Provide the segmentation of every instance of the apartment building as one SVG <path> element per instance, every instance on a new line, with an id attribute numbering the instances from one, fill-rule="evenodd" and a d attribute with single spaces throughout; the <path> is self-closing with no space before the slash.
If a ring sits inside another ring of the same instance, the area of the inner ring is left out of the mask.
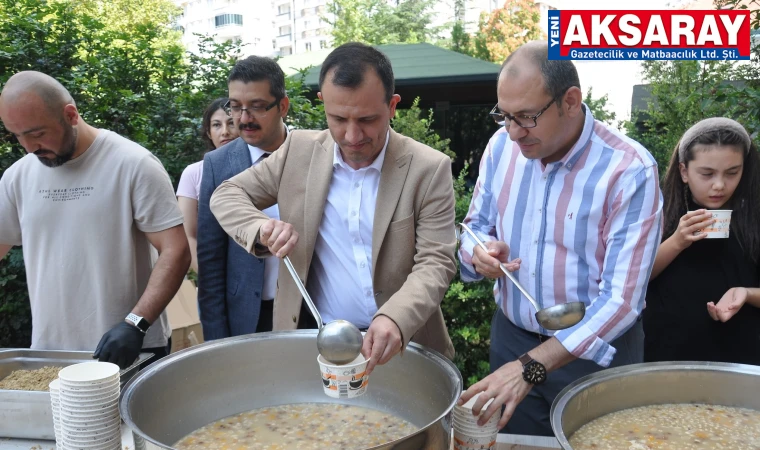
<path id="1" fill-rule="evenodd" d="M 329 0 L 272 0 L 272 8 L 274 13 L 275 49 L 278 55 L 283 56 L 329 48 L 331 39 L 329 24 L 322 19 L 326 14 L 326 6 Z"/>
<path id="2" fill-rule="evenodd" d="M 176 25 L 184 32 L 183 42 L 190 51 L 197 51 L 198 38 L 194 33 L 209 34 L 219 41 L 231 39 L 244 42 L 243 52 L 248 55 L 254 54 L 264 56 L 288 56 L 332 47 L 330 25 L 322 19 L 327 15 L 326 9 L 331 0 L 174 0 L 177 5 L 183 9 L 183 14 Z M 503 6 L 505 0 L 464 0 L 464 7 L 459 13 L 467 31 L 473 33 L 477 31 L 480 14 L 484 12 L 488 13 Z M 433 26 L 452 25 L 455 20 L 455 0 L 440 0 L 435 7 L 436 19 Z M 548 10 L 557 8 L 556 4 L 563 0 L 535 0 L 541 10 L 541 25 L 546 29 L 548 22 Z"/>
<path id="3" fill-rule="evenodd" d="M 183 12 L 176 25 L 183 33 L 183 42 L 188 50 L 194 52 L 198 50 L 198 37 L 196 33 L 203 35 L 208 34 L 218 41 L 235 40 L 244 44 L 243 50 L 246 55 L 276 56 L 278 50 L 275 46 L 276 40 L 276 35 L 273 21 L 272 0 L 174 0 L 175 4 L 181 8 Z"/>

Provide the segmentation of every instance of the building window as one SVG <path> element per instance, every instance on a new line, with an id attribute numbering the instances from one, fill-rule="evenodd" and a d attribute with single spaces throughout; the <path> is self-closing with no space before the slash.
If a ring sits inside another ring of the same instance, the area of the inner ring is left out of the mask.
<path id="1" fill-rule="evenodd" d="M 284 4 L 278 6 L 278 14 L 282 15 L 285 14 L 289 14 L 290 12 L 290 5 L 286 4 Z"/>
<path id="2" fill-rule="evenodd" d="M 280 55 L 283 56 L 287 56 L 292 54 L 292 47 L 288 46 L 289 47 L 284 47 L 280 48 Z"/>
<path id="3" fill-rule="evenodd" d="M 311 24 L 310 21 L 307 20 L 305 21 L 304 22 L 304 28 L 308 29 L 308 27 L 309 29 Z"/>
<path id="4" fill-rule="evenodd" d="M 215 17 L 215 27 L 218 28 L 223 27 L 229 25 L 243 25 L 243 16 L 240 14 L 223 14 Z"/>
<path id="5" fill-rule="evenodd" d="M 308 43 L 305 43 L 305 50 L 308 52 L 312 50 L 312 44 L 310 42 L 306 42 Z"/>
<path id="6" fill-rule="evenodd" d="M 290 26 L 283 26 L 279 28 L 279 36 L 285 36 L 290 35 L 291 31 Z"/>
<path id="7" fill-rule="evenodd" d="M 327 41 L 325 40 L 320 40 L 319 42 L 320 46 L 320 49 L 326 49 L 327 47 Z"/>

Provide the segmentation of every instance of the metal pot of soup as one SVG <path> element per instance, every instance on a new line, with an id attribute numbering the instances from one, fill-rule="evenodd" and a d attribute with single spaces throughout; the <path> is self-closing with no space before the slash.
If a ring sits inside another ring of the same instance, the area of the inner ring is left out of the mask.
<path id="1" fill-rule="evenodd" d="M 553 403 L 550 417 L 553 430 L 562 448 L 568 450 L 616 448 L 639 450 L 654 449 L 723 449 L 756 448 L 760 442 L 760 367 L 738 364 L 695 362 L 660 362 L 630 365 L 601 371 L 579 379 L 561 391 Z"/>
<path id="2" fill-rule="evenodd" d="M 462 377 L 454 364 L 438 353 L 413 343 L 388 363 L 375 369 L 369 378 L 365 395 L 353 398 L 331 398 L 324 393 L 322 376 L 317 362 L 316 329 L 299 331 L 262 333 L 213 341 L 186 349 L 165 358 L 138 373 L 123 390 L 120 405 L 121 416 L 133 431 L 136 449 L 211 449 L 228 445 L 232 448 L 278 448 L 413 449 L 449 449 L 451 432 L 451 412 L 462 390 Z M 274 441 L 276 445 L 265 444 L 262 440 Z"/>

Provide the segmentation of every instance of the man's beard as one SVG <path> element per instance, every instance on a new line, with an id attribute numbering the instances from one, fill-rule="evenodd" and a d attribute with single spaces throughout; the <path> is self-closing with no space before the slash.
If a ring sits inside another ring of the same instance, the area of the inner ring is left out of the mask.
<path id="1" fill-rule="evenodd" d="M 77 131 L 71 126 L 67 124 L 63 124 L 64 132 L 60 153 L 53 152 L 53 150 L 41 149 L 34 152 L 38 157 L 39 161 L 45 166 L 53 168 L 60 166 L 71 160 L 76 150 L 76 145 Z M 56 156 L 51 159 L 42 156 L 48 154 L 53 154 Z"/>

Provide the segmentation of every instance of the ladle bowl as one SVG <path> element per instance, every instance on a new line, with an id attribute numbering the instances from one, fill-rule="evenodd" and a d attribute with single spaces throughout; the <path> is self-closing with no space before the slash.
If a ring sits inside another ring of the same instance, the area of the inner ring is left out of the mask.
<path id="1" fill-rule="evenodd" d="M 521 285 L 513 274 L 507 270 L 504 264 L 500 264 L 501 270 L 528 300 L 536 311 L 535 316 L 537 321 L 542 328 L 549 330 L 559 330 L 568 328 L 573 326 L 580 322 L 585 315 L 586 308 L 584 302 L 571 302 L 562 304 L 558 304 L 547 308 L 541 309 L 536 301 L 525 288 Z M 464 223 L 460 223 L 456 230 L 457 239 L 461 240 L 462 229 L 468 233 L 484 251 L 488 252 L 488 249 L 475 233 Z"/>
<path id="2" fill-rule="evenodd" d="M 337 365 L 347 364 L 355 360 L 361 349 L 363 342 L 363 338 L 359 329 L 353 324 L 345 320 L 334 320 L 324 325 L 320 330 L 317 337 L 317 347 L 319 352 L 327 361 Z"/>

